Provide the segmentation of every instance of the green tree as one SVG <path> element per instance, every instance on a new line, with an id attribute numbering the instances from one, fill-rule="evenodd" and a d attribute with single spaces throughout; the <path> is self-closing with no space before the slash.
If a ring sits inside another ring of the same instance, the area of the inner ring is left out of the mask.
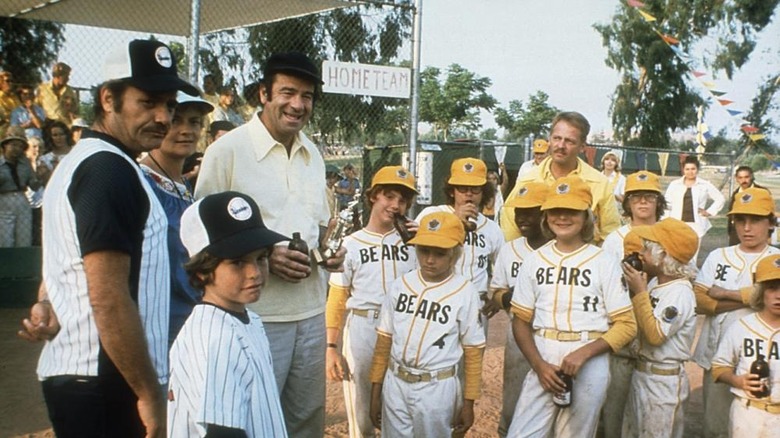
<path id="1" fill-rule="evenodd" d="M 41 82 L 43 72 L 47 72 L 56 60 L 59 52 L 65 40 L 62 25 L 54 22 L 19 19 L 4 17 L 0 17 L 0 66 L 5 71 L 9 71 L 13 74 L 14 82 L 32 84 L 36 84 Z"/>
<path id="2" fill-rule="evenodd" d="M 668 147 L 671 133 L 675 130 L 688 128 L 696 124 L 696 107 L 706 104 L 695 88 L 687 83 L 689 66 L 679 59 L 655 31 L 655 27 L 677 39 L 684 50 L 694 46 L 709 35 L 716 35 L 718 42 L 711 58 L 705 59 L 705 64 L 714 72 L 722 71 L 728 78 L 747 61 L 755 46 L 756 35 L 770 22 L 779 0 L 741 0 L 730 2 L 715 0 L 678 1 L 645 0 L 643 10 L 658 20 L 653 24 L 645 22 L 636 9 L 621 3 L 610 23 L 593 25 L 600 34 L 607 50 L 606 65 L 621 72 L 621 80 L 615 91 L 610 111 L 616 138 L 621 142 L 649 147 Z"/>
<path id="3" fill-rule="evenodd" d="M 542 91 L 537 91 L 536 94 L 529 96 L 527 105 L 519 100 L 513 100 L 509 102 L 508 108 L 497 108 L 495 118 L 498 125 L 507 131 L 506 136 L 507 140 L 519 142 L 531 135 L 535 138 L 546 138 L 550 128 L 550 125 L 554 117 L 560 110 L 548 103 L 549 96 Z"/>
<path id="4" fill-rule="evenodd" d="M 453 64 L 448 67 L 445 81 L 441 81 L 442 70 L 434 67 L 427 67 L 421 74 L 419 119 L 432 125 L 435 138 L 446 141 L 452 130 L 459 129 L 468 132 L 477 132 L 481 125 L 479 109 L 490 111 L 496 106 L 497 100 L 487 93 L 487 89 L 493 84 L 489 78 L 479 76 L 457 64 Z"/>

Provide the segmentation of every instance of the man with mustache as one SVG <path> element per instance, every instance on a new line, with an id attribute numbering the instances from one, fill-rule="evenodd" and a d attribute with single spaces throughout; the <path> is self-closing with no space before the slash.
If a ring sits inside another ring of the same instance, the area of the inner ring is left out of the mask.
<path id="1" fill-rule="evenodd" d="M 537 167 L 518 177 L 517 184 L 507 197 L 509 199 L 514 196 L 521 187 L 530 182 L 543 182 L 550 186 L 558 179 L 570 175 L 580 176 L 590 187 L 593 199 L 592 210 L 596 218 L 596 230 L 594 242 L 600 244 L 606 236 L 620 226 L 620 219 L 614 200 L 613 192 L 609 190 L 607 178 L 577 156 L 584 151 L 591 125 L 582 114 L 575 112 L 561 112 L 553 118 L 549 142 L 549 157 L 545 158 Z M 508 242 L 520 236 L 520 231 L 514 223 L 514 210 L 505 208 L 502 217 L 501 227 Z"/>
<path id="2" fill-rule="evenodd" d="M 166 242 L 166 215 L 136 161 L 137 155 L 159 147 L 170 127 L 178 89 L 197 94 L 196 89 L 177 77 L 176 62 L 168 46 L 156 41 L 136 40 L 108 56 L 104 69 L 105 81 L 97 89 L 95 99 L 95 123 L 54 171 L 44 198 L 43 283 L 40 302 L 34 306 L 28 327 L 46 327 L 54 311 L 62 328 L 44 346 L 37 370 L 54 430 L 58 437 L 96 436 L 155 437 L 165 435 L 165 401 L 161 385 L 166 385 L 168 372 L 169 264 Z"/>

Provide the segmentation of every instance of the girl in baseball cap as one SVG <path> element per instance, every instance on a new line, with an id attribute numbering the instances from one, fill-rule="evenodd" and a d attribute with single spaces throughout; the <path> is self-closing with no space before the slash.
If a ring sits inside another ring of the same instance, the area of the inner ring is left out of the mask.
<path id="1" fill-rule="evenodd" d="M 777 432 L 780 425 L 780 342 L 777 335 L 780 331 L 780 255 L 774 254 L 762 258 L 757 264 L 755 274 L 755 286 L 750 300 L 751 306 L 757 312 L 748 314 L 729 326 L 719 344 L 712 362 L 712 375 L 715 381 L 728 384 L 734 397 L 731 403 L 729 418 L 730 436 L 738 437 L 759 436 L 771 436 Z M 756 366 L 758 362 L 763 362 L 764 370 Z"/>
<path id="2" fill-rule="evenodd" d="M 170 350 L 170 378 L 168 400 L 168 436 L 206 436 L 219 433 L 246 436 L 287 436 L 272 365 L 269 346 L 260 317 L 246 308 L 246 304 L 257 301 L 268 274 L 268 259 L 273 245 L 288 238 L 266 228 L 256 203 L 244 194 L 230 191 L 207 196 L 187 208 L 181 218 L 181 239 L 190 256 L 185 268 L 194 286 L 203 291 L 202 303 L 197 304 L 181 329 Z M 214 407 L 215 411 L 202 406 Z"/>
<path id="3" fill-rule="evenodd" d="M 474 285 L 465 277 L 454 272 L 454 266 L 460 255 L 465 237 L 462 221 L 451 212 L 434 212 L 422 218 L 416 236 L 408 243 L 416 247 L 419 268 L 402 276 L 391 285 L 381 310 L 371 372 L 372 387 L 370 416 L 375 427 L 381 428 L 384 436 L 462 436 L 473 424 L 474 417 L 473 404 L 480 394 L 483 350 L 485 345 L 485 336 L 479 317 L 480 303 Z M 465 380 L 461 389 L 458 369 L 463 362 Z M 398 416 L 396 412 L 408 412 L 410 415 Z"/>

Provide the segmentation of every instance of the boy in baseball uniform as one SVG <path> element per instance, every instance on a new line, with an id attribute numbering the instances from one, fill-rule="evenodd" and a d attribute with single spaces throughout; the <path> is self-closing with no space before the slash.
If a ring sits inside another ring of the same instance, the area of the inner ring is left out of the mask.
<path id="1" fill-rule="evenodd" d="M 394 227 L 394 217 L 397 213 L 404 216 L 416 193 L 414 176 L 401 166 L 388 166 L 379 169 L 372 179 L 371 187 L 365 194 L 365 201 L 370 213 L 367 225 L 362 229 L 346 237 L 342 245 L 348 249 L 343 272 L 331 274 L 326 311 L 327 342 L 326 369 L 329 380 L 343 381 L 343 387 L 350 437 L 375 437 L 375 432 L 369 414 L 371 391 L 369 375 L 376 337 L 376 330 L 381 307 L 392 282 L 397 278 L 417 268 L 414 249 L 406 245 Z M 342 351 L 337 347 L 343 325 Z"/>
<path id="2" fill-rule="evenodd" d="M 636 226 L 630 231 L 641 239 L 642 245 L 639 255 L 643 265 L 642 271 L 636 270 L 628 263 L 623 263 L 623 271 L 629 290 L 639 330 L 638 356 L 632 377 L 622 427 L 622 437 L 669 437 L 682 438 L 684 429 L 684 408 L 690 392 L 689 383 L 683 364 L 689 359 L 696 329 L 695 298 L 691 282 L 695 275 L 694 268 L 689 265 L 698 247 L 698 236 L 686 223 L 673 218 L 667 218 L 651 226 Z M 654 278 L 653 287 L 648 287 L 648 278 Z"/>
<path id="3" fill-rule="evenodd" d="M 404 275 L 393 283 L 382 307 L 370 377 L 372 382 L 371 419 L 375 426 L 381 429 L 383 437 L 440 437 L 465 434 L 474 422 L 474 403 L 481 391 L 482 356 L 485 345 L 484 333 L 479 316 L 480 302 L 473 284 L 465 277 L 455 272 L 454 266 L 460 256 L 465 235 L 462 222 L 454 213 L 436 212 L 422 218 L 417 234 L 408 244 L 415 245 L 419 268 Z M 462 387 L 457 369 L 464 363 L 464 381 Z"/>
<path id="4" fill-rule="evenodd" d="M 626 176 L 625 189 L 625 195 L 622 201 L 622 209 L 629 222 L 608 235 L 601 246 L 603 250 L 614 255 L 619 261 L 634 251 L 624 251 L 624 238 L 631 231 L 632 227 L 644 225 L 653 225 L 661 218 L 667 207 L 661 188 L 658 175 L 647 171 L 640 171 Z M 621 438 L 623 416 L 631 381 L 631 377 L 636 365 L 636 340 L 610 356 L 610 380 L 607 393 L 607 397 L 602 410 L 599 428 L 605 438 Z"/>
<path id="5" fill-rule="evenodd" d="M 590 209 L 592 194 L 587 184 L 577 176 L 557 179 L 542 206 L 542 231 L 555 238 L 534 253 L 520 267 L 512 300 L 513 328 L 516 341 L 533 369 L 526 376 L 508 434 L 512 437 L 571 437 L 594 436 L 600 410 L 605 398 L 609 374 L 608 352 L 620 349 L 636 335 L 636 323 L 628 295 L 621 281 L 622 272 L 616 259 L 591 243 L 594 233 L 594 218 Z M 553 394 L 563 394 L 566 388 L 561 373 L 573 378 L 570 406 L 562 408 L 553 403 Z"/>
<path id="6" fill-rule="evenodd" d="M 168 413 L 168 437 L 287 437 L 267 339 L 260 316 L 246 309 L 246 304 L 257 301 L 268 274 L 268 259 L 273 245 L 288 238 L 265 228 L 257 204 L 249 196 L 231 191 L 207 196 L 187 208 L 181 218 L 181 239 L 191 257 L 184 267 L 194 285 L 203 290 L 202 303 L 196 305 L 173 344 L 170 353 L 170 377 Z"/>
<path id="7" fill-rule="evenodd" d="M 751 306 L 756 312 L 743 317 L 729 327 L 723 337 L 713 358 L 711 374 L 717 382 L 726 383 L 735 397 L 731 404 L 729 418 L 730 428 L 729 432 L 732 437 L 768 438 L 777 437 L 780 432 L 780 255 L 771 255 L 760 260 L 756 269 L 756 285 L 750 299 Z M 761 354 L 769 365 L 769 380 L 762 382 L 756 374 L 751 373 L 751 365 L 757 358 Z M 757 397 L 755 393 L 765 391 L 768 383 L 769 396 Z"/>
<path id="8" fill-rule="evenodd" d="M 474 283 L 483 304 L 483 321 L 485 332 L 487 334 L 487 320 L 501 310 L 488 298 L 488 268 L 495 260 L 501 247 L 505 243 L 503 234 L 497 223 L 487 218 L 480 211 L 496 193 L 491 184 L 487 182 L 487 167 L 483 161 L 475 158 L 463 158 L 452 161 L 450 176 L 444 188 L 447 204 L 425 208 L 416 218 L 417 224 L 425 216 L 431 213 L 443 211 L 452 213 L 459 217 L 465 226 L 466 234 L 462 254 L 455 267 L 456 271 Z"/>
<path id="9" fill-rule="evenodd" d="M 752 311 L 747 307 L 754 282 L 753 278 L 756 266 L 763 257 L 780 252 L 768 243 L 775 224 L 774 202 L 769 191 L 761 188 L 748 188 L 737 196 L 727 217 L 733 222 L 740 244 L 713 250 L 708 256 L 694 282 L 698 312 L 707 315 L 692 359 L 705 370 L 703 378 L 704 422 L 705 437 L 726 437 L 728 433 L 728 417 L 733 396 L 726 385 L 716 385 L 711 372 L 712 358 L 725 331 L 735 322 Z"/>
<path id="10" fill-rule="evenodd" d="M 524 260 L 531 256 L 532 252 L 548 242 L 549 238 L 541 232 L 541 207 L 547 195 L 548 187 L 545 183 L 528 182 L 517 191 L 516 195 L 506 200 L 505 208 L 514 210 L 514 221 L 523 236 L 503 245 L 496 260 L 490 286 L 493 303 L 503 309 L 509 310 L 517 275 Z M 499 436 L 505 437 L 512 419 L 523 381 L 530 367 L 515 341 L 510 324 L 505 345 L 502 393 L 502 409 L 498 429 Z"/>

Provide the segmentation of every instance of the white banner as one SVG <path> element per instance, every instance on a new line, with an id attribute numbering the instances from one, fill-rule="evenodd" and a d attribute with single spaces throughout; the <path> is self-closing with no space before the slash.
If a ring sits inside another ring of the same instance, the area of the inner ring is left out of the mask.
<path id="1" fill-rule="evenodd" d="M 432 203 L 433 179 L 433 153 L 429 152 L 417 152 L 417 158 L 416 165 L 417 169 L 416 182 L 416 187 L 419 193 L 416 199 L 417 204 L 422 205 L 429 205 Z M 402 163 L 408 170 L 410 167 L 410 157 L 408 152 L 403 152 L 402 157 Z"/>
<path id="2" fill-rule="evenodd" d="M 322 68 L 323 91 L 328 93 L 361 95 L 402 98 L 409 98 L 411 87 L 411 71 L 407 68 L 382 66 L 374 65 L 333 61 L 323 61 Z"/>

